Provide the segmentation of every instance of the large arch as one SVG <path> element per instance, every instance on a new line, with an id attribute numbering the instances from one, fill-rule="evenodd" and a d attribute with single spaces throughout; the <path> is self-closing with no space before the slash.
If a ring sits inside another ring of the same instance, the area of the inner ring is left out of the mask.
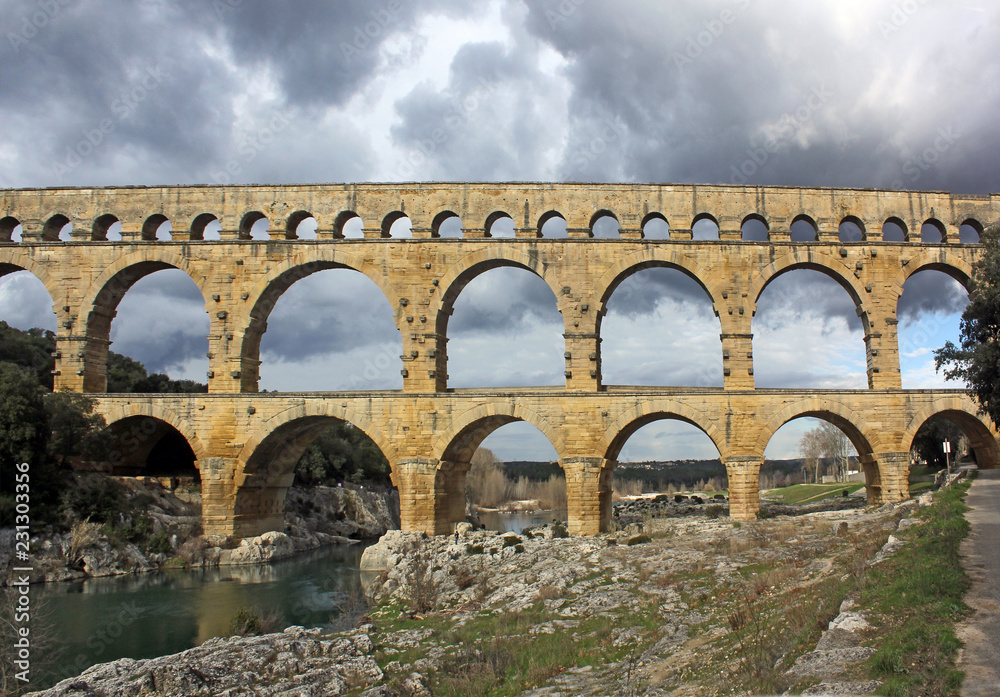
<path id="1" fill-rule="evenodd" d="M 26 254 L 23 249 L 16 247 L 0 247 L 0 278 L 23 270 L 29 272 L 43 284 L 54 304 L 56 299 L 64 296 L 66 289 L 59 287 L 46 266 L 37 262 L 32 255 Z"/>
<path id="2" fill-rule="evenodd" d="M 374 442 L 388 461 L 394 480 L 398 455 L 384 433 L 373 425 L 367 415 L 351 412 L 334 404 L 319 404 L 311 402 L 275 415 L 255 430 L 238 454 L 234 483 L 234 535 L 238 537 L 256 536 L 271 530 L 283 530 L 283 511 L 286 494 L 294 479 L 295 465 L 316 438 L 336 422 L 347 422 L 359 429 Z"/>
<path id="3" fill-rule="evenodd" d="M 123 256 L 107 267 L 90 285 L 84 295 L 80 305 L 81 313 L 87 313 L 84 320 L 87 345 L 84 384 L 84 392 L 104 392 L 107 387 L 107 360 L 110 341 L 111 324 L 117 312 L 117 308 L 127 292 L 141 279 L 155 272 L 170 269 L 176 269 L 184 272 L 199 290 L 205 310 L 209 309 L 205 303 L 205 278 L 194 273 L 182 255 L 176 253 L 155 248 L 145 248 L 134 253 Z"/>
<path id="4" fill-rule="evenodd" d="M 781 427 L 793 420 L 804 417 L 811 417 L 828 422 L 840 429 L 853 445 L 864 473 L 867 498 L 870 503 L 883 503 L 883 481 L 895 481 L 894 473 L 887 471 L 883 472 L 883 463 L 877 459 L 877 454 L 884 451 L 886 447 L 879 432 L 871 427 L 870 418 L 837 401 L 816 396 L 789 405 L 769 418 L 767 422 L 759 427 L 756 442 L 752 447 L 752 451 L 761 453 L 761 460 L 769 442 Z M 756 481 L 759 471 L 753 475 Z"/>
<path id="5" fill-rule="evenodd" d="M 433 479 L 433 531 L 437 534 L 445 534 L 452 531 L 454 524 L 465 520 L 466 478 L 470 468 L 473 454 L 490 434 L 505 425 L 520 421 L 532 424 L 550 441 L 562 463 L 562 444 L 557 438 L 558 431 L 538 413 L 510 401 L 481 404 L 458 415 L 449 426 L 434 442 L 433 451 L 436 463 Z"/>
<path id="6" fill-rule="evenodd" d="M 161 411 L 163 418 L 139 411 L 130 415 L 125 415 L 108 423 L 107 430 L 110 436 L 109 462 L 112 474 L 128 476 L 186 476 L 189 472 L 195 479 L 200 479 L 200 455 L 205 453 L 202 444 L 192 437 L 192 433 L 176 421 L 172 422 L 166 419 L 176 419 L 175 415 Z M 167 471 L 151 472 L 149 468 L 158 464 L 162 467 L 170 467 Z M 177 466 L 189 459 L 190 470 Z"/>
<path id="7" fill-rule="evenodd" d="M 752 304 L 752 315 L 763 291 L 773 280 L 790 271 L 801 269 L 817 271 L 831 278 L 844 288 L 858 307 L 863 311 L 862 319 L 866 333 L 868 329 L 868 316 L 869 308 L 866 299 L 867 293 L 843 262 L 831 256 L 811 250 L 802 251 L 797 249 L 765 266 L 750 285 L 747 295 Z"/>
<path id="8" fill-rule="evenodd" d="M 556 308 L 562 315 L 564 323 L 566 316 L 560 303 L 563 296 L 559 291 L 556 281 L 534 255 L 524 253 L 519 250 L 502 247 L 491 246 L 484 249 L 465 255 L 442 276 L 438 285 L 442 290 L 434 326 L 437 337 L 435 370 L 439 389 L 443 389 L 447 386 L 448 364 L 448 332 L 450 320 L 455 308 L 455 304 L 462 292 L 472 281 L 489 271 L 500 268 L 516 268 L 530 272 L 544 281 L 553 294 L 556 304 Z"/>
<path id="9" fill-rule="evenodd" d="M 663 419 L 675 419 L 694 426 L 706 434 L 712 441 L 722 457 L 726 457 L 728 446 L 725 435 L 719 432 L 712 417 L 691 406 L 671 400 L 651 400 L 642 402 L 623 412 L 606 427 L 600 446 L 605 460 L 616 461 L 626 441 L 640 428 L 655 421 Z"/>
<path id="10" fill-rule="evenodd" d="M 112 400 L 106 401 L 98 400 L 98 411 L 103 415 L 108 426 L 127 421 L 135 421 L 138 425 L 138 433 L 132 433 L 135 437 L 154 430 L 142 420 L 156 421 L 165 423 L 180 433 L 190 446 L 194 454 L 196 463 L 209 456 L 208 451 L 189 421 L 170 409 L 151 400 L 135 401 Z"/>
<path id="11" fill-rule="evenodd" d="M 933 404 L 922 409 L 910 420 L 902 436 L 902 443 L 907 449 L 911 449 L 914 440 L 921 426 L 934 416 L 942 416 L 957 424 L 969 440 L 971 446 L 975 453 L 978 466 L 985 469 L 1000 468 L 1000 446 L 997 441 L 998 434 L 992 424 L 978 415 L 977 405 L 968 395 L 962 394 L 951 397 L 937 399 Z"/>
<path id="12" fill-rule="evenodd" d="M 897 273 L 889 289 L 897 302 L 902 293 L 904 284 L 909 277 L 921 271 L 932 270 L 943 272 L 958 282 L 968 291 L 972 276 L 972 265 L 957 255 L 950 255 L 946 249 L 920 252 L 908 261 Z"/>
<path id="13" fill-rule="evenodd" d="M 239 353 L 241 361 L 240 382 L 242 392 L 257 392 L 259 388 L 260 344 L 267 327 L 267 320 L 279 299 L 294 283 L 320 271 L 338 269 L 357 271 L 373 282 L 382 292 L 397 322 L 401 307 L 397 292 L 388 284 L 385 274 L 380 270 L 349 253 L 330 250 L 331 259 L 309 259 L 309 252 L 300 254 L 272 268 L 266 278 L 262 279 L 248 295 L 248 312 L 236 320 L 236 326 L 240 332 Z"/>

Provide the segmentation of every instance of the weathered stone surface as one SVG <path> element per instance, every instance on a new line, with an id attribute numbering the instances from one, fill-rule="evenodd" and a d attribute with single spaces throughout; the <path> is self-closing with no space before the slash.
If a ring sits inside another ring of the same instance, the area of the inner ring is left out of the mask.
<path id="1" fill-rule="evenodd" d="M 278 634 L 210 640 L 200 646 L 178 654 L 147 660 L 124 659 L 95 666 L 75 678 L 65 680 L 48 690 L 32 693 L 35 697 L 138 697 L 148 695 L 167 697 L 215 697 L 219 695 L 273 696 L 298 695 L 342 695 L 355 686 L 374 684 L 382 679 L 382 672 L 371 655 L 372 643 L 345 637 L 324 638 L 319 631 L 293 627 Z"/>
<path id="2" fill-rule="evenodd" d="M 202 291 L 210 317 L 208 395 L 101 396 L 98 409 L 120 434 L 120 468 L 140 468 L 153 442 L 173 426 L 190 442 L 201 473 L 205 532 L 248 538 L 282 527 L 282 506 L 294 464 L 312 439 L 335 419 L 348 420 L 369 435 L 388 458 L 399 495 L 403 529 L 442 535 L 464 519 L 464 478 L 473 449 L 490 430 L 515 419 L 532 422 L 550 439 L 567 477 L 570 534 L 595 534 L 609 527 L 611 476 L 622 444 L 638 424 L 663 415 L 680 418 L 700 427 L 715 443 L 728 473 L 731 518 L 752 521 L 759 507 L 759 470 L 769 438 L 787 421 L 805 414 L 825 417 L 844 428 L 860 452 L 870 504 L 906 499 L 908 454 L 916 431 L 928 417 L 944 412 L 960 420 L 982 467 L 1000 466 L 995 429 L 961 390 L 901 390 L 896 308 L 906 278 L 926 268 L 939 269 L 966 283 L 980 248 L 959 242 L 959 227 L 966 222 L 979 229 L 1000 219 L 1000 197 L 874 190 L 632 184 L 402 183 L 271 186 L 0 190 L 0 275 L 23 269 L 38 277 L 54 299 L 57 318 L 56 387 L 95 393 L 104 392 L 111 321 L 127 289 L 148 273 L 171 266 L 187 272 Z M 357 269 L 384 291 L 400 333 L 404 373 L 402 393 L 258 394 L 261 338 L 274 303 L 297 279 L 332 267 Z M 551 287 L 565 324 L 565 387 L 560 390 L 517 389 L 447 391 L 448 316 L 469 278 L 496 266 L 519 266 L 537 273 Z M 723 354 L 722 388 L 619 388 L 602 383 L 600 320 L 615 287 L 628 276 L 651 265 L 679 269 L 699 280 L 717 311 Z M 869 390 L 757 390 L 754 385 L 752 319 L 764 287 L 783 272 L 798 268 L 819 270 L 838 281 L 855 303 L 864 328 Z M 464 238 L 431 240 L 445 212 L 463 218 Z M 768 222 L 768 241 L 742 241 L 738 228 L 749 215 Z M 706 214 L 720 222 L 719 240 L 691 240 L 691 225 Z M 593 223 L 607 213 L 620 222 L 620 240 L 591 239 Z M 661 216 L 671 224 L 669 241 L 642 240 L 643 222 Z M 540 227 L 555 211 L 568 221 L 568 239 L 543 239 Z M 815 241 L 791 242 L 789 225 L 803 214 L 816 225 Z M 516 220 L 516 239 L 491 239 L 488 228 L 500 216 Z M 863 228 L 862 241 L 840 242 L 836 229 L 848 216 Z M 343 240 L 344 223 L 357 215 L 365 221 L 365 240 Z M 414 239 L 388 239 L 391 222 L 409 215 Z M 890 217 L 907 229 L 905 241 L 885 241 L 880 229 Z M 297 223 L 310 215 L 318 221 L 317 240 L 297 240 Z M 260 218 L 270 221 L 271 240 L 252 241 L 248 230 Z M 917 240 L 925 222 L 939 229 L 942 241 L 931 244 Z M 220 220 L 221 241 L 203 240 L 205 224 Z M 156 228 L 168 218 L 173 226 L 171 241 L 155 240 Z M 121 222 L 122 242 L 106 241 L 108 225 Z M 73 240 L 58 241 L 59 229 L 72 222 Z M 16 224 L 23 225 L 23 243 L 8 241 Z"/>

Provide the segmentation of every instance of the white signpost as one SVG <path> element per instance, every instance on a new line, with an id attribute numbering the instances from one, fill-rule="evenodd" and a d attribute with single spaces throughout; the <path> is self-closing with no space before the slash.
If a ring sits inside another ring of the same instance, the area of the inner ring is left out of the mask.
<path id="1" fill-rule="evenodd" d="M 946 456 L 946 467 L 948 476 L 950 477 L 950 455 L 951 449 L 949 441 L 943 441 L 943 451 Z"/>

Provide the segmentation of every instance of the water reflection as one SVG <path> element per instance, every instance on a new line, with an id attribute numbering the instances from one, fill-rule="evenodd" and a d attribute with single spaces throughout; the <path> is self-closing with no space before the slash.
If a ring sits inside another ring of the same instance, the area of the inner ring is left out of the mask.
<path id="1" fill-rule="evenodd" d="M 124 577 L 102 578 L 32 587 L 32 599 L 45 608 L 51 630 L 62 649 L 55 674 L 44 675 L 44 686 L 74 675 L 93 664 L 123 658 L 147 658 L 178 652 L 199 644 L 212 637 L 228 635 L 231 619 L 240 606 L 254 606 L 279 616 L 282 625 L 323 626 L 335 621 L 348 598 L 356 598 L 360 592 L 358 567 L 363 545 L 332 547 L 270 565 L 220 567 L 205 569 L 168 571 Z M 43 683 L 32 680 L 34 689 L 43 688 Z"/>
<path id="2" fill-rule="evenodd" d="M 486 529 L 502 532 L 511 532 L 520 533 L 524 528 L 554 522 L 561 522 L 565 524 L 567 520 L 567 509 L 536 512 L 516 512 L 480 511 L 477 516 Z"/>

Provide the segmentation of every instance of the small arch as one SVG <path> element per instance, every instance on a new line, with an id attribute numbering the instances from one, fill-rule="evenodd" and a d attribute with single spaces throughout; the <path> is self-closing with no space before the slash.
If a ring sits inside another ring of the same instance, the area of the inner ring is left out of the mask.
<path id="1" fill-rule="evenodd" d="M 153 214 L 147 218 L 142 227 L 141 234 L 141 239 L 148 241 L 163 240 L 171 240 L 170 234 L 171 226 L 169 219 L 165 215 L 159 214 Z"/>
<path id="2" fill-rule="evenodd" d="M 555 210 L 550 210 L 543 214 L 539 219 L 537 228 L 539 237 L 548 238 L 564 238 L 568 237 L 567 228 L 567 222 L 563 215 Z"/>
<path id="3" fill-rule="evenodd" d="M 381 227 L 381 238 L 403 238 L 412 236 L 410 220 L 403 211 L 394 211 L 387 214 L 383 219 Z"/>
<path id="4" fill-rule="evenodd" d="M 94 241 L 109 241 L 109 233 L 112 227 L 117 224 L 119 232 L 119 240 L 120 238 L 120 222 L 117 217 L 111 214 L 107 214 L 97 217 L 93 224 L 91 238 Z"/>
<path id="5" fill-rule="evenodd" d="M 190 240 L 205 240 L 210 238 L 207 235 L 210 231 L 209 227 L 213 222 L 218 223 L 218 219 L 215 215 L 208 213 L 203 213 L 194 218 L 191 225 L 190 232 Z M 218 229 L 215 233 L 218 234 Z"/>
<path id="6" fill-rule="evenodd" d="M 692 240 L 718 240 L 720 228 L 718 221 L 714 216 L 708 213 L 700 213 L 693 219 L 692 226 Z"/>
<path id="7" fill-rule="evenodd" d="M 908 240 L 908 232 L 906 224 L 899 217 L 890 217 L 884 223 L 882 227 L 882 240 L 888 242 L 904 242 Z"/>
<path id="8" fill-rule="evenodd" d="M 818 234 L 818 226 L 813 218 L 805 214 L 800 214 L 794 218 L 790 226 L 790 238 L 792 242 L 816 242 Z"/>
<path id="9" fill-rule="evenodd" d="M 334 228 L 333 233 L 335 238 L 342 239 L 364 239 L 363 226 L 363 222 L 359 215 L 353 211 L 342 211 L 336 217 L 334 221 Z"/>
<path id="10" fill-rule="evenodd" d="M 921 242 L 924 244 L 940 244 L 944 242 L 946 238 L 946 233 L 944 225 L 938 220 L 934 218 L 930 218 L 923 223 L 921 227 Z"/>
<path id="11" fill-rule="evenodd" d="M 769 226 L 765 218 L 758 214 L 754 213 L 745 217 L 741 224 L 741 240 L 759 242 L 767 241 L 769 236 Z"/>
<path id="12" fill-rule="evenodd" d="M 268 237 L 266 233 L 270 226 L 270 222 L 264 214 L 258 211 L 252 211 L 245 214 L 240 221 L 238 232 L 238 238 L 242 240 L 259 239 L 267 239 Z"/>
<path id="13" fill-rule="evenodd" d="M 644 239 L 661 239 L 666 240 L 670 239 L 670 227 L 667 219 L 662 213 L 654 212 L 649 214 L 642 220 L 642 235 Z"/>
<path id="14" fill-rule="evenodd" d="M 433 220 L 431 234 L 433 238 L 463 238 L 463 230 L 461 218 L 451 210 L 440 212 Z"/>
<path id="15" fill-rule="evenodd" d="M 0 242 L 20 242 L 20 234 L 15 240 L 15 233 L 21 229 L 21 224 L 19 220 L 11 216 L 0 219 Z"/>
<path id="16" fill-rule="evenodd" d="M 67 216 L 60 214 L 55 214 L 46 221 L 43 227 L 42 239 L 46 241 L 69 241 L 72 229 L 72 224 Z"/>
<path id="17" fill-rule="evenodd" d="M 486 237 L 509 238 L 514 238 L 516 235 L 514 228 L 514 221 L 511 215 L 503 211 L 495 211 L 487 217 L 484 225 Z"/>
<path id="18" fill-rule="evenodd" d="M 865 240 L 866 236 L 864 223 L 855 216 L 851 215 L 845 217 L 841 222 L 838 229 L 838 238 L 840 242 L 860 242 Z"/>
<path id="19" fill-rule="evenodd" d="M 286 221 L 286 239 L 315 239 L 315 233 L 317 225 L 316 221 L 313 215 L 309 211 L 300 210 L 291 214 Z"/>
<path id="20" fill-rule="evenodd" d="M 984 230 L 983 226 L 977 219 L 969 218 L 962 222 L 959 231 L 959 242 L 963 244 L 976 244 L 980 243 Z"/>
<path id="21" fill-rule="evenodd" d="M 616 239 L 620 238 L 620 225 L 618 219 L 611 211 L 605 210 L 601 210 L 593 215 L 590 222 L 591 237 Z"/>

